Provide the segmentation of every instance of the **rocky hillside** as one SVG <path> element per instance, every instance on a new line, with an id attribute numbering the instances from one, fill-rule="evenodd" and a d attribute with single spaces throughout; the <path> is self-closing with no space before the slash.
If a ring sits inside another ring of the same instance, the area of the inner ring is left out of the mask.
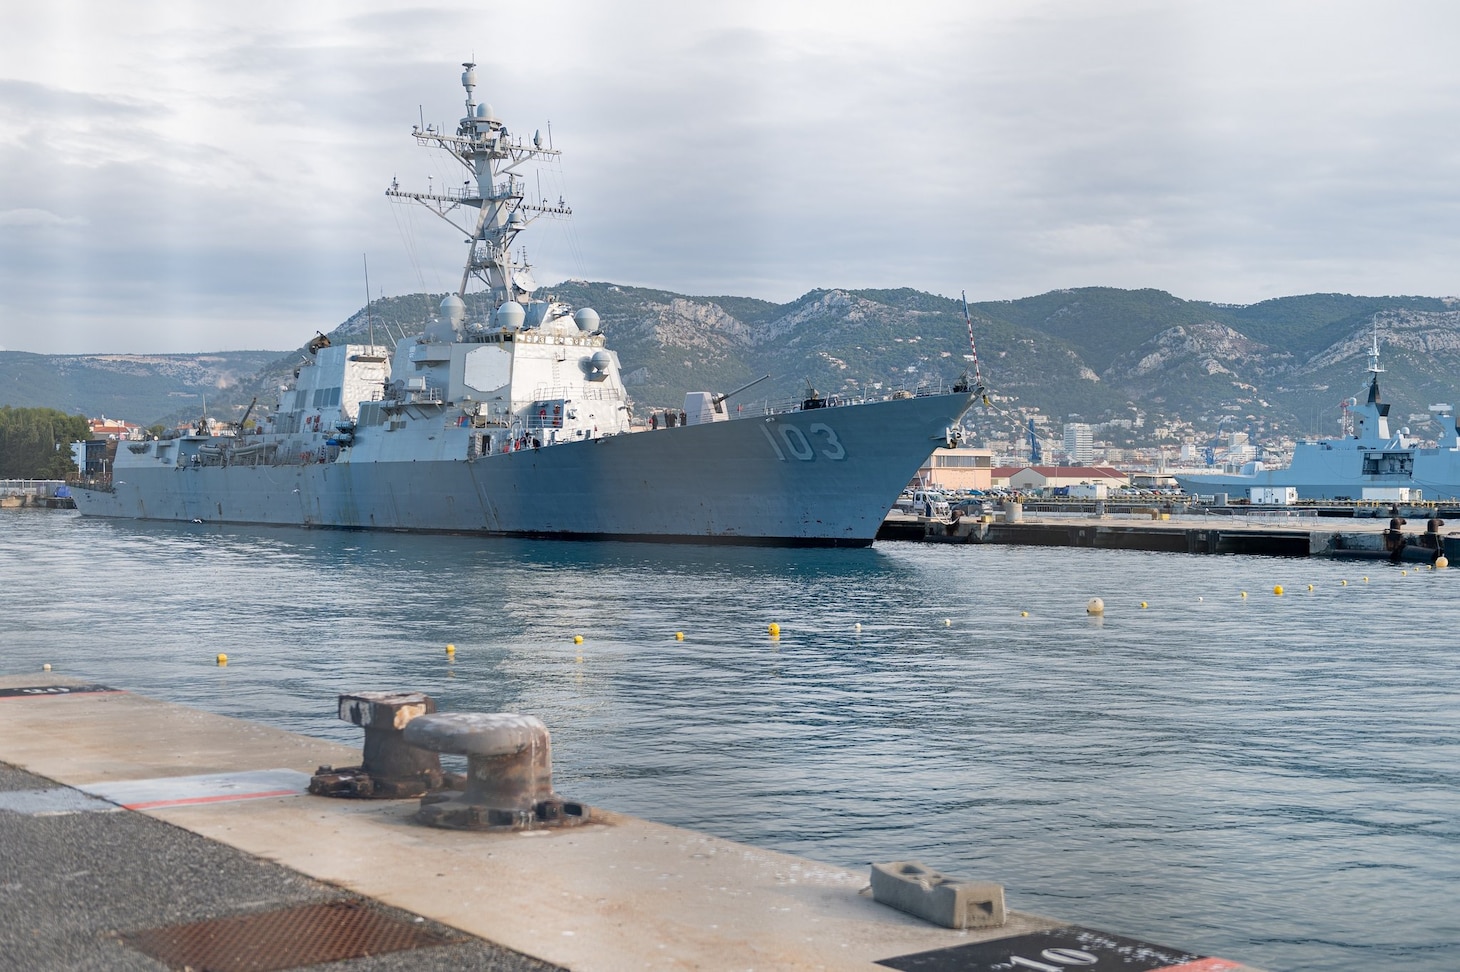
<path id="1" fill-rule="evenodd" d="M 970 305 L 983 376 L 1004 411 L 1038 410 L 1059 423 L 1073 415 L 1091 423 L 1143 413 L 1147 427 L 1187 421 L 1206 431 L 1246 429 L 1257 434 L 1331 432 L 1339 402 L 1364 391 L 1367 351 L 1376 325 L 1383 348 L 1384 390 L 1401 424 L 1424 421 L 1426 405 L 1455 398 L 1460 367 L 1460 304 L 1438 298 L 1310 295 L 1235 306 L 1183 300 L 1161 291 L 1086 288 Z M 560 300 L 597 309 L 611 345 L 618 351 L 638 407 L 678 405 L 687 389 L 729 390 L 768 373 L 772 378 L 744 394 L 744 402 L 798 399 L 808 383 L 826 394 L 883 394 L 895 388 L 950 384 L 970 367 L 968 337 L 961 301 L 911 290 L 817 290 L 785 305 L 738 297 L 699 297 L 603 283 L 568 281 L 551 289 Z M 195 415 L 206 392 L 211 408 L 245 404 L 256 393 L 266 402 L 300 359 L 297 351 L 175 356 L 47 356 L 0 352 L 0 404 L 39 405 L 148 422 Z M 382 344 L 419 329 L 440 297 L 413 295 L 379 302 L 331 332 L 336 339 L 373 335 Z M 469 318 L 482 318 L 486 308 L 469 302 Z"/>
<path id="2" fill-rule="evenodd" d="M 47 407 L 90 417 L 107 416 L 145 424 L 171 417 L 192 417 L 200 414 L 206 402 L 210 411 L 250 399 L 262 370 L 279 356 L 278 352 L 252 351 L 178 355 L 45 355 L 0 350 L 0 404 L 21 407 Z"/>

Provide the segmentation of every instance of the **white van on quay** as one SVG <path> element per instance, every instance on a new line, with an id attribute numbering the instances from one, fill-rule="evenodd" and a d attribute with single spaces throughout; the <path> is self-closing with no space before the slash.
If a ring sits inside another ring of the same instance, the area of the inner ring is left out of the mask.
<path id="1" fill-rule="evenodd" d="M 898 499 L 893 508 L 897 512 L 913 515 L 947 518 L 951 515 L 950 505 L 942 492 L 927 490 L 915 490 L 910 492 L 905 491 Z"/>

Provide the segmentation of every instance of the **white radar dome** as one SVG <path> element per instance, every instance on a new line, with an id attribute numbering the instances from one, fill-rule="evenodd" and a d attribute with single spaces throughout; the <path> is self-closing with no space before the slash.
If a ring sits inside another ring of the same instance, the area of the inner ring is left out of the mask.
<path id="1" fill-rule="evenodd" d="M 607 351 L 601 350 L 594 353 L 590 359 L 590 363 L 593 369 L 600 372 L 607 371 L 611 363 L 611 357 Z"/>
<path id="2" fill-rule="evenodd" d="M 512 330 L 520 329 L 526 317 L 526 312 L 522 305 L 514 301 L 507 301 L 497 308 L 494 317 L 495 323 L 500 327 Z"/>
<path id="3" fill-rule="evenodd" d="M 575 313 L 573 319 L 581 331 L 589 333 L 599 330 L 600 318 L 596 311 L 590 308 L 582 308 Z M 597 355 L 594 356 L 596 362 Z"/>
<path id="4" fill-rule="evenodd" d="M 449 294 L 441 301 L 440 310 L 441 316 L 455 327 L 459 327 L 465 318 L 466 312 L 464 301 L 457 294 Z"/>

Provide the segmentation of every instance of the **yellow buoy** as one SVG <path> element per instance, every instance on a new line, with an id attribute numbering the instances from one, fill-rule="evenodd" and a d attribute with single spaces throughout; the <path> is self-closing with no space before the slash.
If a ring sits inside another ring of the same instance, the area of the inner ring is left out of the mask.
<path id="1" fill-rule="evenodd" d="M 944 623 L 945 627 L 951 627 L 952 622 L 951 619 L 945 618 Z"/>
<path id="2" fill-rule="evenodd" d="M 445 648 L 446 654 L 450 655 L 454 655 L 456 648 L 454 644 L 448 643 Z"/>
<path id="3" fill-rule="evenodd" d="M 584 640 L 581 635 L 574 635 L 573 640 L 573 644 L 582 644 Z"/>
<path id="4" fill-rule="evenodd" d="M 216 657 L 216 664 L 219 666 L 226 666 L 228 661 L 228 657 L 226 654 L 220 653 Z"/>
<path id="5" fill-rule="evenodd" d="M 1145 610 L 1148 606 L 1147 602 L 1143 601 L 1141 602 L 1140 603 L 1140 608 Z"/>
<path id="6" fill-rule="evenodd" d="M 678 630 L 675 635 L 677 641 L 683 641 L 685 638 L 684 632 Z"/>
<path id="7" fill-rule="evenodd" d="M 778 623 L 773 622 L 768 625 L 768 633 L 773 637 L 778 637 L 780 633 L 780 627 Z"/>
<path id="8" fill-rule="evenodd" d="M 1021 611 L 1020 614 L 1021 617 L 1027 617 L 1029 616 L 1029 612 L 1027 611 Z"/>
<path id="9" fill-rule="evenodd" d="M 1401 572 L 1401 576 L 1407 576 L 1408 574 L 1408 570 L 1402 570 Z"/>
<path id="10" fill-rule="evenodd" d="M 862 623 L 858 622 L 854 624 L 854 630 L 858 632 L 862 631 Z"/>
<path id="11" fill-rule="evenodd" d="M 1444 569 L 1448 567 L 1448 560 L 1442 553 L 1435 561 L 1433 566 L 1437 569 Z"/>
<path id="12" fill-rule="evenodd" d="M 1248 597 L 1248 593 L 1246 591 L 1242 591 L 1241 593 L 1240 591 L 1240 596 L 1244 599 Z"/>
<path id="13" fill-rule="evenodd" d="M 1363 583 L 1367 583 L 1369 582 L 1369 578 L 1365 575 L 1362 579 Z"/>
<path id="14" fill-rule="evenodd" d="M 1315 589 L 1313 584 L 1308 584 L 1307 586 L 1307 590 L 1311 592 Z"/>
<path id="15" fill-rule="evenodd" d="M 1102 598 L 1096 597 L 1090 599 L 1087 604 L 1087 614 L 1094 615 L 1103 615 L 1104 609 L 1104 604 Z"/>
<path id="16" fill-rule="evenodd" d="M 50 663 L 44 663 L 43 666 L 43 670 L 48 672 L 52 670 L 52 667 Z"/>
<path id="17" fill-rule="evenodd" d="M 1348 581 L 1346 579 L 1342 579 L 1344 580 L 1341 580 L 1341 586 L 1346 586 L 1348 585 Z"/>
<path id="18" fill-rule="evenodd" d="M 1275 585 L 1273 589 L 1273 594 L 1277 596 L 1281 596 L 1285 593 L 1282 585 Z"/>

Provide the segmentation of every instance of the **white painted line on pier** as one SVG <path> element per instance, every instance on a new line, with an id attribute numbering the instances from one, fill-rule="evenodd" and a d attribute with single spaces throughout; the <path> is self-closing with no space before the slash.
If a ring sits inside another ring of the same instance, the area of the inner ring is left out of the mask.
<path id="1" fill-rule="evenodd" d="M 32 789 L 0 792 L 0 811 L 33 816 L 56 816 L 87 812 L 117 812 L 123 809 L 114 803 L 79 791 L 69 787 L 50 787 L 41 789 Z"/>
<path id="2" fill-rule="evenodd" d="M 131 810 L 145 810 L 183 806 L 302 795 L 306 792 L 310 777 L 306 774 L 286 768 L 256 771 L 83 784 L 79 789 Z"/>

